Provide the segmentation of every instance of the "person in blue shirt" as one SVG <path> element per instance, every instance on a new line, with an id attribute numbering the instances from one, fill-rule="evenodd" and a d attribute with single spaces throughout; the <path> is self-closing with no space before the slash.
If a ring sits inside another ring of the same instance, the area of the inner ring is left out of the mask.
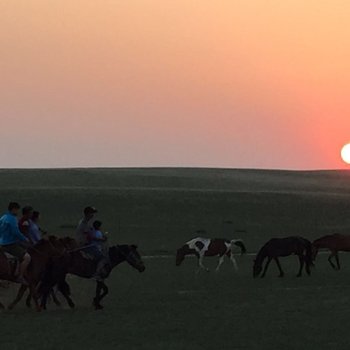
<path id="1" fill-rule="evenodd" d="M 96 270 L 94 278 L 98 280 L 103 279 L 110 273 L 110 264 L 108 254 L 108 250 L 105 249 L 105 243 L 107 239 L 106 235 L 102 233 L 101 229 L 102 225 L 101 221 L 96 220 L 93 224 L 93 228 L 89 236 L 90 246 L 91 246 L 90 251 L 94 256 L 96 263 Z"/>
<path id="2" fill-rule="evenodd" d="M 20 205 L 15 202 L 11 202 L 8 207 L 8 212 L 0 218 L 0 245 L 2 250 L 7 253 L 17 258 L 20 262 L 18 281 L 24 283 L 25 281 L 25 273 L 30 262 L 31 258 L 25 247 L 28 243 L 28 239 L 21 233 L 18 227 L 17 215 L 18 215 L 20 209 Z"/>
<path id="3" fill-rule="evenodd" d="M 94 254 L 97 259 L 98 260 L 104 258 L 103 247 L 104 249 L 104 243 L 105 243 L 107 239 L 105 235 L 101 232 L 102 222 L 97 220 L 93 222 L 93 228 L 90 234 L 89 241 L 90 239 L 90 244 L 94 247 L 93 252 L 94 250 Z"/>

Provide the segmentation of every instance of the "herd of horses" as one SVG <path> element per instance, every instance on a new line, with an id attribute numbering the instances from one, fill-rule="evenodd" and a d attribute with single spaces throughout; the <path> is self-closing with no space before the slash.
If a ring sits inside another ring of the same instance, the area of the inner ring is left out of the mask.
<path id="1" fill-rule="evenodd" d="M 56 304 L 60 304 L 55 294 L 56 289 L 62 294 L 72 309 L 75 305 L 71 297 L 71 290 L 66 278 L 68 273 L 84 278 L 95 278 L 96 262 L 78 246 L 76 241 L 69 237 L 59 238 L 54 236 L 50 236 L 41 240 L 28 250 L 32 258 L 25 277 L 27 283 L 20 286 L 16 298 L 7 308 L 12 309 L 21 301 L 26 291 L 30 290 L 25 303 L 29 308 L 33 300 L 37 312 L 46 309 L 47 301 L 50 296 Z M 330 251 L 329 262 L 332 268 L 340 270 L 339 251 L 350 251 L 350 236 L 338 234 L 332 234 L 320 238 L 312 242 L 300 236 L 295 236 L 283 238 L 274 238 L 265 243 L 256 256 L 253 266 L 253 277 L 264 277 L 272 260 L 274 260 L 280 272 L 279 276 L 283 277 L 284 273 L 278 258 L 293 255 L 298 256 L 300 266 L 296 276 L 301 277 L 304 267 L 309 276 L 319 250 L 325 249 Z M 187 255 L 195 255 L 198 259 L 199 270 L 203 269 L 209 271 L 203 264 L 204 257 L 220 257 L 216 270 L 219 270 L 226 256 L 230 259 L 234 268 L 238 269 L 237 263 L 234 256 L 234 248 L 239 247 L 242 254 L 246 253 L 246 248 L 242 240 L 213 239 L 198 237 L 189 241 L 176 251 L 176 265 L 179 266 Z M 139 272 L 145 271 L 145 265 L 135 245 L 116 245 L 109 248 L 108 252 L 111 270 L 120 264 L 126 262 Z M 0 279 L 16 283 L 15 271 L 18 263 L 5 253 L 0 251 Z M 104 280 L 96 279 L 96 292 L 92 305 L 98 310 L 103 308 L 101 301 L 108 293 L 108 288 Z M 0 303 L 0 308 L 5 308 L 3 304 Z"/>
<path id="2" fill-rule="evenodd" d="M 319 250 L 328 250 L 330 253 L 328 260 L 332 268 L 336 270 L 340 270 L 339 251 L 350 252 L 350 236 L 336 233 L 324 236 L 312 242 L 305 238 L 298 236 L 294 236 L 283 238 L 273 238 L 266 242 L 256 255 L 253 266 L 253 277 L 265 277 L 271 261 L 274 260 L 279 270 L 279 277 L 283 277 L 284 273 L 279 258 L 294 255 L 298 256 L 299 262 L 299 269 L 296 277 L 301 277 L 304 267 L 307 274 L 311 275 L 311 267 L 313 266 Z M 220 260 L 215 271 L 218 271 L 224 260 L 225 256 L 229 257 L 232 262 L 235 269 L 238 269 L 236 261 L 234 257 L 234 247 L 237 246 L 241 248 L 241 255 L 247 251 L 242 240 L 212 239 L 198 237 L 189 241 L 183 246 L 177 250 L 176 261 L 176 265 L 179 266 L 187 255 L 195 255 L 198 259 L 199 268 L 198 272 L 202 269 L 209 271 L 203 264 L 203 258 L 207 256 L 209 257 L 218 256 Z M 336 265 L 332 260 L 335 259 Z"/>

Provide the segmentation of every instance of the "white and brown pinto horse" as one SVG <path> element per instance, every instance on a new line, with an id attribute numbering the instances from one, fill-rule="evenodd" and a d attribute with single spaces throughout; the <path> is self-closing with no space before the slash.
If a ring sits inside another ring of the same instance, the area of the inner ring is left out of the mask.
<path id="1" fill-rule="evenodd" d="M 233 250 L 234 246 L 238 246 L 241 250 L 241 254 L 246 253 L 246 247 L 241 239 L 230 240 L 217 238 L 214 239 L 198 237 L 189 241 L 183 246 L 177 250 L 176 261 L 176 266 L 179 266 L 187 255 L 193 255 L 197 256 L 199 265 L 199 269 L 203 269 L 209 271 L 203 264 L 204 257 L 208 257 L 219 256 L 219 261 L 215 271 L 219 271 L 220 268 L 224 261 L 225 256 L 229 257 L 233 265 L 235 270 L 238 270 L 237 262 L 234 256 Z"/>

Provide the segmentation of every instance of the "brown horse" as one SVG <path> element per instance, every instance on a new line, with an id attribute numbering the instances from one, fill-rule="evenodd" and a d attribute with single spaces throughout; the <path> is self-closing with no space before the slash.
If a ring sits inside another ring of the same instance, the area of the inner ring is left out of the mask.
<path id="1" fill-rule="evenodd" d="M 340 263 L 339 258 L 338 251 L 350 252 L 350 235 L 344 235 L 335 233 L 337 234 L 327 235 L 315 240 L 312 244 L 313 248 L 313 258 L 315 259 L 320 249 L 328 249 L 331 253 L 328 258 L 328 260 L 332 268 L 336 270 L 340 270 Z M 332 261 L 332 258 L 335 258 L 336 264 Z"/>
<path id="2" fill-rule="evenodd" d="M 312 247 L 311 242 L 304 238 L 297 236 L 293 236 L 291 237 L 270 239 L 259 251 L 254 261 L 253 272 L 253 277 L 258 277 L 263 270 L 261 277 L 265 277 L 268 268 L 271 261 L 275 261 L 280 272 L 279 277 L 283 277 L 284 273 L 278 258 L 289 256 L 294 254 L 299 257 L 300 267 L 297 277 L 301 277 L 304 264 L 306 265 L 306 271 L 309 276 L 311 272 L 310 268 L 312 265 Z M 265 259 L 267 260 L 264 271 L 262 266 Z"/>
<path id="3" fill-rule="evenodd" d="M 66 299 L 71 309 L 75 306 L 70 296 L 70 288 L 65 279 L 67 274 L 72 274 L 86 279 L 96 278 L 96 262 L 85 254 L 83 247 L 70 252 L 59 258 L 53 259 L 50 268 L 48 269 L 39 289 L 40 294 L 42 298 L 41 303 L 42 308 L 45 309 L 48 295 L 51 289 L 57 285 L 58 289 Z M 108 293 L 108 288 L 104 282 L 114 267 L 125 261 L 134 268 L 140 272 L 145 271 L 145 266 L 137 250 L 137 246 L 133 245 L 117 245 L 109 248 L 108 252 L 110 264 L 109 269 L 103 277 L 96 279 L 96 294 L 93 303 L 95 309 L 102 309 L 101 301 Z"/>
<path id="4" fill-rule="evenodd" d="M 43 239 L 35 245 L 28 248 L 28 251 L 32 258 L 32 261 L 28 267 L 26 278 L 26 280 L 30 281 L 30 286 L 35 286 L 35 291 L 47 268 L 48 261 L 54 257 L 62 256 L 67 250 L 77 247 L 77 244 L 75 240 L 69 237 L 62 238 L 58 238 L 54 236 L 50 236 L 46 239 Z M 13 309 L 22 298 L 26 290 L 29 288 L 29 293 L 26 302 L 27 306 L 31 307 L 31 299 L 33 299 L 36 305 L 38 304 L 36 293 L 33 293 L 33 289 L 26 285 L 22 284 L 18 291 L 17 295 L 14 301 L 9 305 L 8 309 Z M 52 290 L 50 293 L 55 303 L 58 305 L 60 304 Z"/>

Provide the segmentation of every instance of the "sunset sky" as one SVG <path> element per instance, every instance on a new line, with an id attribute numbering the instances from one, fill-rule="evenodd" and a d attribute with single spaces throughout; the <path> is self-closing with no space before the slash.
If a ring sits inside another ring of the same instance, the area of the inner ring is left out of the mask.
<path id="1" fill-rule="evenodd" d="M 350 140 L 350 1 L 346 0 L 175 0 L 0 0 L 0 167 L 135 166 L 185 166 L 302 169 L 345 168 L 339 156 L 341 146 Z"/>

